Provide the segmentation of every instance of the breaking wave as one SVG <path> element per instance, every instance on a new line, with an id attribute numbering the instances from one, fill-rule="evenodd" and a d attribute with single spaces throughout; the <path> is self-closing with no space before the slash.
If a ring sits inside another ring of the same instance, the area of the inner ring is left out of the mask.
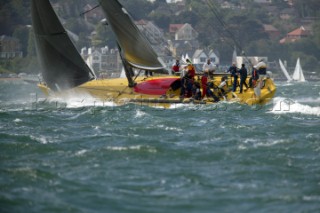
<path id="1" fill-rule="evenodd" d="M 272 110 L 271 109 L 271 113 L 278 114 L 296 113 L 308 115 L 313 115 L 320 116 L 320 107 L 318 106 L 310 106 L 306 104 L 300 104 L 302 103 L 296 100 L 280 97 L 276 97 L 278 98 L 274 98 L 274 106 Z"/>

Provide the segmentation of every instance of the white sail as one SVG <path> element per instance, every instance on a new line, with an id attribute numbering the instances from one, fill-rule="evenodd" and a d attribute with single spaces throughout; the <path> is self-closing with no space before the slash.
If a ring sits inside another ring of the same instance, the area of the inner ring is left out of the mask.
<path id="1" fill-rule="evenodd" d="M 232 63 L 236 63 L 237 61 L 237 56 L 236 47 L 234 47 L 234 49 L 232 57 Z M 238 67 L 242 65 L 241 64 L 239 65 L 237 64 Z"/>
<path id="2" fill-rule="evenodd" d="M 286 76 L 287 80 L 288 81 L 292 81 L 292 79 L 288 73 L 286 69 L 281 60 L 280 58 L 279 61 L 280 67 L 285 76 Z"/>
<path id="3" fill-rule="evenodd" d="M 305 82 L 305 78 L 304 77 L 302 68 L 301 67 L 300 60 L 298 57 L 295 69 L 292 77 L 293 79 L 293 80 L 301 82 Z"/>
<path id="4" fill-rule="evenodd" d="M 123 66 L 121 70 L 120 78 L 126 78 L 126 76 L 125 71 Z"/>

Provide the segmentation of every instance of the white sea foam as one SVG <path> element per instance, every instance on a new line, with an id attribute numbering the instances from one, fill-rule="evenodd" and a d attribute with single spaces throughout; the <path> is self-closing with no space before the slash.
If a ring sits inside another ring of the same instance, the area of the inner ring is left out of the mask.
<path id="1" fill-rule="evenodd" d="M 277 83 L 277 86 L 282 87 L 291 86 L 294 84 L 290 82 L 279 82 L 281 83 Z"/>
<path id="2" fill-rule="evenodd" d="M 127 146 L 129 147 L 123 146 L 110 146 L 106 147 L 107 150 L 116 151 L 125 151 L 136 150 L 140 151 L 141 150 L 145 150 L 149 152 L 154 153 L 158 151 L 155 148 L 147 146 L 137 145 L 135 146 Z"/>
<path id="3" fill-rule="evenodd" d="M 30 137 L 31 139 L 36 141 L 42 144 L 47 144 L 51 142 L 44 136 L 36 136 L 30 135 Z"/>
<path id="4" fill-rule="evenodd" d="M 275 146 L 280 144 L 291 143 L 289 142 L 291 141 L 282 139 L 276 140 L 271 140 L 263 141 L 263 142 L 259 139 L 248 138 L 242 143 L 238 146 L 238 149 L 241 150 L 246 150 L 250 148 L 268 147 L 269 147 Z"/>
<path id="5" fill-rule="evenodd" d="M 18 123 L 22 122 L 22 120 L 17 118 L 12 122 Z"/>
<path id="6" fill-rule="evenodd" d="M 146 113 L 138 109 L 139 110 L 136 110 L 135 118 L 139 118 L 143 117 L 147 115 Z"/>
<path id="7" fill-rule="evenodd" d="M 320 97 L 316 98 L 312 97 L 308 97 L 304 98 L 300 98 L 296 100 L 300 103 L 319 103 L 320 105 Z"/>
<path id="8" fill-rule="evenodd" d="M 309 115 L 313 115 L 320 116 L 320 107 L 313 107 L 306 104 L 302 104 L 295 100 L 283 98 L 282 97 L 278 97 L 274 99 L 274 105 L 272 111 L 271 109 L 271 113 L 278 114 L 296 113 Z"/>
<path id="9" fill-rule="evenodd" d="M 87 150 L 83 149 L 84 150 L 77 151 L 75 155 L 78 156 L 82 156 L 83 155 L 87 152 L 89 152 Z"/>
<path id="10" fill-rule="evenodd" d="M 109 101 L 103 101 L 90 96 L 84 97 L 86 96 L 73 96 L 75 97 L 57 98 L 58 97 L 53 98 L 49 98 L 48 101 L 52 103 L 56 103 L 57 108 L 76 108 L 96 106 L 98 107 L 111 106 L 116 106 L 117 105 L 113 102 Z"/>

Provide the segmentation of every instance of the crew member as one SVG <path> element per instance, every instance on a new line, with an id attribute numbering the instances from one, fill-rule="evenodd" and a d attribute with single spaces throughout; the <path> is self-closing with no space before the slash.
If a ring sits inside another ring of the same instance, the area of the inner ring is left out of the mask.
<path id="1" fill-rule="evenodd" d="M 195 68 L 189 59 L 186 59 L 187 65 L 188 63 L 187 68 L 188 72 L 191 79 L 193 80 L 195 76 L 195 71 L 196 73 Z"/>
<path id="2" fill-rule="evenodd" d="M 227 86 L 227 77 L 225 76 L 224 75 L 221 79 L 221 81 L 218 87 L 218 89 L 222 92 L 220 93 L 219 91 L 219 95 L 224 97 L 225 100 L 226 98 L 225 94 L 226 95 L 225 87 Z"/>
<path id="3" fill-rule="evenodd" d="M 201 100 L 201 93 L 200 86 L 199 82 L 195 82 L 193 85 L 192 91 L 193 97 L 195 100 Z"/>
<path id="4" fill-rule="evenodd" d="M 247 90 L 249 88 L 246 82 L 247 76 L 247 70 L 244 63 L 243 65 L 242 63 L 241 68 L 239 71 L 240 77 L 240 92 L 241 94 L 243 90 L 243 86 L 244 84 Z"/>
<path id="5" fill-rule="evenodd" d="M 258 69 L 259 79 L 259 86 L 261 89 L 264 85 L 264 78 L 265 80 L 267 66 L 263 59 L 260 59 L 258 64 L 256 66 L 257 71 Z"/>
<path id="6" fill-rule="evenodd" d="M 210 62 L 212 61 L 209 59 L 207 59 L 207 64 L 206 62 L 203 66 L 203 71 L 205 71 L 203 72 L 208 71 L 209 76 L 212 80 L 213 76 L 213 75 L 216 69 L 216 65 Z"/>
<path id="7" fill-rule="evenodd" d="M 238 68 L 236 67 L 236 63 L 234 62 L 233 61 L 232 66 L 229 67 L 228 72 L 232 73 L 231 74 L 231 77 L 233 77 L 233 85 L 232 92 L 235 92 L 236 91 L 238 76 Z"/>
<path id="8" fill-rule="evenodd" d="M 261 78 L 265 77 L 266 73 L 267 66 L 263 59 L 260 59 L 258 64 L 256 64 L 256 68 L 258 71 L 260 78 Z"/>
<path id="9" fill-rule="evenodd" d="M 204 98 L 206 96 L 207 90 L 208 74 L 208 71 L 206 70 L 201 78 L 202 94 L 202 98 Z"/>
<path id="10" fill-rule="evenodd" d="M 176 59 L 176 61 L 172 67 L 172 70 L 174 74 L 178 73 L 179 71 L 180 73 L 181 67 L 179 59 Z"/>

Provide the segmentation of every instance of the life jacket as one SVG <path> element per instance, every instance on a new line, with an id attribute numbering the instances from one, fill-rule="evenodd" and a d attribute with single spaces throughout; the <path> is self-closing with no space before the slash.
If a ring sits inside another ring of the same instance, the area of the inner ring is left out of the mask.
<path id="1" fill-rule="evenodd" d="M 208 79 L 208 77 L 204 75 L 203 75 L 201 79 L 201 83 L 202 87 L 206 87 Z"/>
<path id="2" fill-rule="evenodd" d="M 180 70 L 180 64 L 175 64 L 174 66 L 173 64 L 172 70 L 175 72 L 179 72 Z"/>
<path id="3" fill-rule="evenodd" d="M 188 71 L 190 78 L 192 78 L 193 79 L 195 75 L 195 69 L 193 65 L 191 64 L 189 64 L 188 67 Z"/>
<path id="4" fill-rule="evenodd" d="M 255 80 L 259 79 L 259 75 L 257 70 L 255 68 L 252 73 L 252 79 Z"/>

